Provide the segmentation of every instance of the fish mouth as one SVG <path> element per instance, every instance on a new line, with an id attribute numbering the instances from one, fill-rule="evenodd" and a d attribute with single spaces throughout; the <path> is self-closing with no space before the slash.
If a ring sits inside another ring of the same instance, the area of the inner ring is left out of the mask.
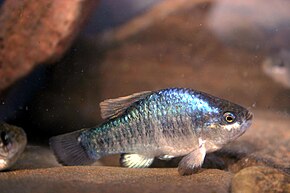
<path id="1" fill-rule="evenodd" d="M 253 116 L 253 113 L 252 113 L 248 111 L 247 112 L 245 116 L 246 121 L 248 121 L 252 120 Z"/>
<path id="2" fill-rule="evenodd" d="M 246 111 L 244 117 L 245 117 L 243 121 L 242 122 L 240 129 L 240 131 L 237 135 L 236 138 L 237 138 L 244 134 L 251 125 L 252 125 L 253 113 L 249 112 L 251 111 Z"/>
<path id="3" fill-rule="evenodd" d="M 245 133 L 248 128 L 252 125 L 252 122 L 253 114 L 249 112 L 250 113 L 247 113 L 246 117 L 241 126 L 241 132 L 242 130 L 241 135 Z"/>
<path id="4" fill-rule="evenodd" d="M 6 153 L 0 152 L 0 159 L 6 159 L 8 157 L 8 153 Z"/>

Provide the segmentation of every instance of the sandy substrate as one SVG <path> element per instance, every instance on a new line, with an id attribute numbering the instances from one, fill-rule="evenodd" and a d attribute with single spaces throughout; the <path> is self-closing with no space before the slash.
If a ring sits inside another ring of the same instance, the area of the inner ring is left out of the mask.
<path id="1" fill-rule="evenodd" d="M 29 192 L 41 192 L 45 193 L 52 192 L 121 192 L 167 192 L 171 193 L 178 192 L 191 192 L 194 190 L 198 192 L 211 192 L 215 191 L 224 193 L 228 192 L 232 175 L 228 172 L 217 170 L 208 170 L 196 175 L 185 177 L 180 177 L 175 169 L 131 169 L 121 168 L 99 167 L 69 167 L 55 168 L 43 170 L 30 170 L 8 173 L 1 175 L 0 187 L 8 192 L 17 192 L 16 189 L 24 193 Z M 13 187 L 12 188 L 11 183 L 14 183 Z M 13 177 L 13 182 L 11 180 Z"/>

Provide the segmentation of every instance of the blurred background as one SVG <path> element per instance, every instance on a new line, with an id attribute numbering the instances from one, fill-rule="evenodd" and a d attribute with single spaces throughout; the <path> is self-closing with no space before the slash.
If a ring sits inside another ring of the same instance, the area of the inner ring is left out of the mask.
<path id="1" fill-rule="evenodd" d="M 19 2 L 6 0 L 1 2 L 0 23 L 0 84 L 0 120 L 23 127 L 28 135 L 29 143 L 47 145 L 48 137 L 86 127 L 92 127 L 101 123 L 99 103 L 105 99 L 118 97 L 146 90 L 155 90 L 170 87 L 186 87 L 204 91 L 240 104 L 255 111 L 273 112 L 279 115 L 289 117 L 290 107 L 290 37 L 289 2 L 282 0 L 273 1 L 267 0 L 242 1 L 162 0 L 155 1 L 129 0 L 111 0 L 72 2 L 68 3 L 53 1 L 49 3 L 42 1 L 31 4 L 28 0 Z M 54 21 L 63 22 L 59 27 Z M 39 9 L 45 5 L 46 9 Z"/>

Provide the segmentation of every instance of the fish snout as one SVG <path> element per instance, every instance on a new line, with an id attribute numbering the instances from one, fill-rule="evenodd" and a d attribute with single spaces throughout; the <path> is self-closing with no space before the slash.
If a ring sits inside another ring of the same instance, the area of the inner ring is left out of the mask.
<path id="1" fill-rule="evenodd" d="M 252 120 L 253 116 L 253 113 L 249 111 L 247 111 L 245 117 L 246 121 L 248 121 Z"/>

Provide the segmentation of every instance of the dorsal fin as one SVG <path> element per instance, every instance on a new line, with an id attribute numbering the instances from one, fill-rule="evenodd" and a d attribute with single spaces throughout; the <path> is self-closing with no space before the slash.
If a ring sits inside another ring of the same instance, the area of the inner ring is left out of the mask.
<path id="1" fill-rule="evenodd" d="M 101 112 L 101 116 L 103 119 L 107 119 L 114 118 L 120 115 L 121 114 L 129 107 L 134 103 L 144 98 L 153 92 L 151 91 L 142 91 L 144 92 L 135 93 L 131 95 L 117 98 L 115 99 L 108 99 L 100 103 Z"/>

